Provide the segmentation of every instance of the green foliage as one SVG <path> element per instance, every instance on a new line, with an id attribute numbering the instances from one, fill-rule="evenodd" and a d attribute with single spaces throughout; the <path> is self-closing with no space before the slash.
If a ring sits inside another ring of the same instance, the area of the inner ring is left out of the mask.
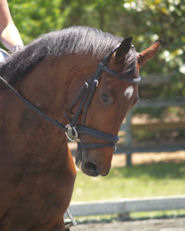
<path id="1" fill-rule="evenodd" d="M 44 33 L 73 25 L 86 25 L 96 27 L 122 37 L 133 36 L 135 45 L 138 51 L 140 51 L 144 49 L 157 39 L 163 38 L 165 42 L 165 46 L 159 53 L 155 59 L 146 65 L 142 72 L 143 75 L 153 72 L 163 74 L 173 74 L 173 84 L 168 88 L 164 89 L 165 95 L 185 97 L 185 82 L 184 78 L 185 72 L 185 57 L 184 53 L 185 49 L 185 16 L 185 4 L 180 0 L 148 0 L 144 1 L 126 0 L 68 0 L 36 0 L 25 1 L 19 0 L 9 0 L 10 8 L 15 22 L 20 31 L 25 44 L 29 43 L 33 39 Z"/>
<path id="2" fill-rule="evenodd" d="M 59 0 L 51 0 L 53 1 L 48 0 L 42 1 L 44 0 L 36 0 L 38 1 L 32 0 L 28 1 L 14 0 L 10 0 L 9 5 L 11 10 L 12 16 L 20 32 L 25 43 L 26 44 L 30 42 L 33 39 L 37 37 L 42 34 L 55 30 L 61 29 L 62 28 L 63 18 L 61 15 L 60 9 L 61 1 Z"/>

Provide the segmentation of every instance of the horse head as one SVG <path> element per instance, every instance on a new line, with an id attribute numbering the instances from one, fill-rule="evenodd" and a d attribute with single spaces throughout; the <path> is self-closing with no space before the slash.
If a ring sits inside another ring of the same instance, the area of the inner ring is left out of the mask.
<path id="1" fill-rule="evenodd" d="M 95 176 L 101 175 L 103 176 L 107 175 L 110 169 L 117 136 L 120 126 L 127 113 L 134 105 L 138 100 L 138 83 L 140 80 L 140 76 L 139 71 L 141 66 L 155 55 L 162 41 L 157 41 L 147 49 L 139 53 L 137 53 L 134 46 L 131 42 L 132 38 L 126 38 L 112 51 L 100 61 L 96 61 L 95 64 L 88 64 L 88 61 L 84 61 L 86 64 L 81 71 L 74 71 L 81 74 L 81 80 L 75 80 L 71 82 L 70 89 L 70 95 L 68 95 L 68 103 L 73 106 L 70 108 L 74 118 L 78 112 L 79 116 L 77 124 L 79 124 L 79 131 L 83 131 L 82 127 L 89 130 L 79 135 L 80 144 L 76 154 L 76 164 L 81 167 L 82 171 L 88 175 Z M 80 104 L 85 97 L 84 88 L 88 88 L 91 83 L 91 89 L 95 85 L 94 89 L 84 101 L 84 103 L 79 110 Z M 80 97 L 76 100 L 75 92 L 79 92 Z M 71 131 L 76 135 L 77 135 L 77 131 Z M 95 134 L 96 132 L 100 132 L 99 136 Z M 89 63 L 92 63 L 91 59 Z M 97 68 L 95 72 L 95 67 Z"/>

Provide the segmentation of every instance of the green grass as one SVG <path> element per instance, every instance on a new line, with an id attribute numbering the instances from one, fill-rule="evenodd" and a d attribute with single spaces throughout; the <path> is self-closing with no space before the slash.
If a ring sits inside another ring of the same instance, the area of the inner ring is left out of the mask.
<path id="1" fill-rule="evenodd" d="M 84 175 L 81 171 L 78 172 L 74 190 L 73 195 L 72 201 L 91 201 L 112 199 L 127 198 L 149 197 L 164 196 L 180 195 L 185 194 L 185 163 L 180 163 L 176 164 L 172 163 L 159 163 L 155 164 L 145 165 L 140 165 L 134 166 L 130 168 L 113 168 L 110 172 L 108 176 L 104 177 L 97 177 L 95 178 Z"/>

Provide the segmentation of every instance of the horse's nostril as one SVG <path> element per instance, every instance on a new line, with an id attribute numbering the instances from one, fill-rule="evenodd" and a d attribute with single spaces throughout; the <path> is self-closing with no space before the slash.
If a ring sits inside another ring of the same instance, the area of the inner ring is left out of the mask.
<path id="1" fill-rule="evenodd" d="M 85 167 L 90 170 L 96 172 L 97 170 L 97 169 L 96 165 L 90 162 L 86 162 L 88 163 L 85 163 Z"/>

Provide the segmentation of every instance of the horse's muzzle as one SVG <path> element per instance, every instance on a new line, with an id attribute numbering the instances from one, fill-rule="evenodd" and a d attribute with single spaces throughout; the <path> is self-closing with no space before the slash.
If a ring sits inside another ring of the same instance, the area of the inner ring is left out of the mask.
<path id="1" fill-rule="evenodd" d="M 100 173 L 97 166 L 93 163 L 91 162 L 86 162 L 82 164 L 82 171 L 87 174 L 87 175 L 96 177 L 96 176 L 100 175 Z"/>

